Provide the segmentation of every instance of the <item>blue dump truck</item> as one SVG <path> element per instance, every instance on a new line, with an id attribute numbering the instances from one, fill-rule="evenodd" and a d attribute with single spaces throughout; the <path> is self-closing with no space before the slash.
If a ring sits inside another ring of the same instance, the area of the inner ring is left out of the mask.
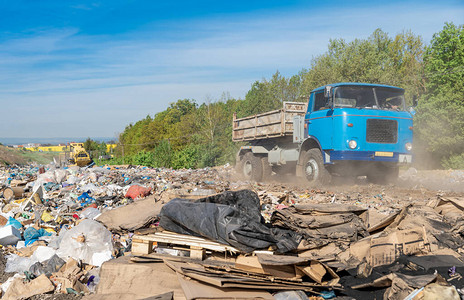
<path id="1" fill-rule="evenodd" d="M 360 83 L 335 83 L 312 90 L 307 102 L 284 102 L 282 109 L 242 118 L 237 118 L 234 114 L 232 138 L 234 142 L 247 142 L 247 146 L 242 146 L 238 152 L 236 168 L 246 179 L 260 181 L 269 176 L 274 172 L 279 175 L 288 174 L 295 174 L 311 183 L 328 184 L 333 176 L 366 176 L 371 183 L 388 183 L 397 179 L 400 165 L 412 162 L 413 120 L 412 114 L 405 104 L 404 89 L 392 86 Z"/>

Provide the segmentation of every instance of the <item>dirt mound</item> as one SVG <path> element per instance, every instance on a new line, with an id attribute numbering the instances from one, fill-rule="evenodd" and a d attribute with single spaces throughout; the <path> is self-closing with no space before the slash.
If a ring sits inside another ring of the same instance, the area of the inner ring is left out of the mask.
<path id="1" fill-rule="evenodd" d="M 9 165 L 19 164 L 20 165 L 25 164 L 27 163 L 26 159 L 23 158 L 19 152 L 20 150 L 15 149 L 11 149 L 4 146 L 0 146 L 0 166 Z"/>

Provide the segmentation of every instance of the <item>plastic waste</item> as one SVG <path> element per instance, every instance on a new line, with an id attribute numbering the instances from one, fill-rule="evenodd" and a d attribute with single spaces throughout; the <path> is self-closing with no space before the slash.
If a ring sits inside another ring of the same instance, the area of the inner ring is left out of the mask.
<path id="1" fill-rule="evenodd" d="M 39 246 L 34 252 L 32 256 L 31 257 L 31 261 L 32 263 L 39 262 L 43 262 L 50 259 L 52 257 L 56 254 L 56 250 L 53 249 L 53 248 L 46 246 Z"/>
<path id="2" fill-rule="evenodd" d="M 54 220 L 54 218 L 49 212 L 45 211 L 44 211 L 41 217 L 42 221 L 47 222 L 45 223 L 50 222 Z"/>
<path id="3" fill-rule="evenodd" d="M 55 254 L 51 257 L 51 258 L 42 262 L 37 262 L 31 265 L 30 269 L 29 267 L 29 272 L 38 277 L 39 276 L 43 274 L 49 276 L 53 273 L 58 271 L 65 263 L 66 262 Z"/>
<path id="4" fill-rule="evenodd" d="M 22 228 L 22 224 L 19 221 L 12 217 L 9 217 L 9 218 L 6 224 L 4 225 L 6 226 L 10 225 L 19 230 Z"/>
<path id="5" fill-rule="evenodd" d="M 87 206 L 95 201 L 95 198 L 91 197 L 87 192 L 85 192 L 80 196 L 78 197 L 78 201 L 82 202 L 81 203 L 80 206 L 84 207 Z"/>
<path id="6" fill-rule="evenodd" d="M 273 295 L 276 300 L 304 300 L 308 299 L 308 296 L 303 292 L 305 291 L 297 290 L 295 291 L 285 291 L 277 292 L 277 293 Z"/>
<path id="7" fill-rule="evenodd" d="M 101 268 L 95 268 L 91 270 L 86 274 L 87 280 L 87 281 L 86 285 L 90 292 L 95 292 L 97 286 L 100 280 L 100 275 L 99 277 L 100 269 Z"/>
<path id="8" fill-rule="evenodd" d="M 48 232 L 42 228 L 41 229 L 37 229 L 33 227 L 30 227 L 25 230 L 23 235 L 24 237 L 26 246 L 27 246 L 33 243 L 43 236 L 50 236 L 53 234 L 49 232 Z"/>
<path id="9" fill-rule="evenodd" d="M 151 188 L 149 187 L 145 187 L 137 185 L 134 185 L 130 187 L 125 196 L 127 198 L 131 198 L 135 200 L 136 198 L 145 197 L 149 195 L 151 191 Z"/>
<path id="10" fill-rule="evenodd" d="M 60 243 L 57 255 L 66 260 L 70 257 L 78 260 L 80 259 L 89 264 L 99 266 L 105 261 L 110 260 L 113 249 L 112 240 L 112 234 L 101 224 L 95 221 L 89 219 L 85 219 L 74 227 L 65 232 Z"/>
<path id="11" fill-rule="evenodd" d="M 50 240 L 48 244 L 48 246 L 53 248 L 54 249 L 58 249 L 62 239 L 67 230 L 67 227 L 63 227 L 59 233 L 59 235 L 57 236 L 51 236 Z"/>
<path id="12" fill-rule="evenodd" d="M 101 213 L 102 212 L 98 209 L 93 207 L 88 206 L 80 215 L 80 217 L 84 219 L 94 219 L 100 215 Z"/>
<path id="13" fill-rule="evenodd" d="M 15 254 L 12 254 L 5 256 L 6 260 L 7 260 L 5 270 L 5 272 L 10 273 L 10 272 L 19 273 L 23 273 L 24 271 L 28 271 L 32 263 L 31 262 L 31 258 L 27 257 L 22 257 Z"/>
<path id="14" fill-rule="evenodd" d="M 84 201 L 88 199 L 90 199 L 94 200 L 95 199 L 91 197 L 88 193 L 89 192 L 85 192 L 83 193 L 79 196 L 78 197 L 78 201 Z"/>
<path id="15" fill-rule="evenodd" d="M 79 178 L 73 175 L 72 175 L 68 177 L 66 181 L 66 183 L 71 184 L 69 185 L 77 184 L 75 183 L 79 182 Z"/>
<path id="16" fill-rule="evenodd" d="M 65 181 L 67 175 L 67 171 L 62 169 L 58 169 L 54 171 L 55 181 L 60 184 L 61 183 L 64 181 Z"/>
<path id="17" fill-rule="evenodd" d="M 227 191 L 220 194 L 199 199 L 194 202 L 178 198 L 172 200 L 162 207 L 160 215 L 160 226 L 165 229 L 179 233 L 205 237 L 223 243 L 231 245 L 245 252 L 250 252 L 257 249 L 265 249 L 275 245 L 278 252 L 284 253 L 296 249 L 302 237 L 295 232 L 276 227 L 270 228 L 266 226 L 260 212 L 260 200 L 257 194 L 250 190 L 243 190 L 239 191 Z"/>

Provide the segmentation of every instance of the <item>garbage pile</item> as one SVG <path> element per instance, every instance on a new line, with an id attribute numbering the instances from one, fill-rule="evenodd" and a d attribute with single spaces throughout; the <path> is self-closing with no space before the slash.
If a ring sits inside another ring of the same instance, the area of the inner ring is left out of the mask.
<path id="1" fill-rule="evenodd" d="M 169 190 L 176 189 L 177 194 L 204 195 L 217 193 L 212 189 L 206 189 L 192 181 L 191 171 L 178 171 L 153 169 L 131 166 L 123 168 L 105 167 L 81 168 L 77 167 L 57 168 L 53 165 L 45 167 L 13 167 L 0 169 L 0 242 L 6 261 L 5 273 L 17 273 L 1 284 L 4 299 L 26 298 L 37 294 L 53 292 L 58 293 L 84 294 L 94 291 L 99 277 L 99 267 L 106 261 L 130 252 L 130 231 L 148 225 L 157 218 L 157 213 L 145 208 L 136 215 L 137 225 L 130 224 L 130 216 L 135 212 L 131 208 L 129 215 L 119 215 L 123 222 L 117 228 L 111 227 L 110 222 L 120 221 L 112 215 L 112 210 L 119 207 L 123 208 L 136 201 L 154 193 L 158 196 L 169 194 Z M 140 224 L 139 219 L 144 212 L 147 219 Z M 195 173 L 198 178 L 202 176 L 201 171 Z M 109 227 L 104 226 L 106 219 Z M 152 197 L 150 204 L 155 204 Z M 101 216 L 102 222 L 96 221 Z M 189 181 L 181 186 L 178 184 Z"/>
<path id="2" fill-rule="evenodd" d="M 422 201 L 405 201 L 382 190 L 366 196 L 358 191 L 333 192 L 329 191 L 233 181 L 233 169 L 228 166 L 195 170 L 179 170 L 126 166 L 114 167 L 62 168 L 50 165 L 43 167 L 13 167 L 0 169 L 0 243 L 6 263 L 4 272 L 10 275 L 1 285 L 3 299 L 22 299 L 43 294 L 69 294 L 91 299 L 140 299 L 157 296 L 153 299 L 440 299 L 460 299 L 464 292 L 462 251 L 464 244 L 464 197 L 418 193 L 414 195 Z"/>

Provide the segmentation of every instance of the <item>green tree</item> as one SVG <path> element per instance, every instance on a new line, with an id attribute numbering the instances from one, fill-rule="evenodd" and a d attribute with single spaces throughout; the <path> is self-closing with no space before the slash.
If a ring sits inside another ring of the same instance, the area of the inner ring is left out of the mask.
<path id="1" fill-rule="evenodd" d="M 97 150 L 99 145 L 97 142 L 90 138 L 86 138 L 88 139 L 84 142 L 84 148 L 86 151 L 90 151 Z"/>
<path id="2" fill-rule="evenodd" d="M 281 75 L 278 70 L 271 78 L 270 80 L 263 79 L 262 81 L 256 81 L 252 84 L 251 88 L 247 93 L 245 97 L 245 101 L 242 102 L 237 112 L 238 117 L 242 117 L 268 111 L 282 108 L 284 101 L 298 101 L 300 94 L 301 79 L 299 75 L 295 75 L 288 79 Z"/>
<path id="3" fill-rule="evenodd" d="M 430 46 L 427 47 L 424 58 L 424 68 L 427 79 L 426 84 L 427 93 L 420 99 L 417 111 L 415 127 L 421 141 L 425 142 L 427 149 L 436 157 L 440 158 L 444 166 L 459 168 L 464 164 L 464 117 L 464 25 L 457 26 L 447 22 L 441 32 L 434 34 Z"/>
<path id="4" fill-rule="evenodd" d="M 300 74 L 302 81 L 300 91 L 307 95 L 313 89 L 328 84 L 338 82 L 361 82 L 387 84 L 398 86 L 405 88 L 410 102 L 411 96 L 424 92 L 424 82 L 422 74 L 422 59 L 424 46 L 421 38 L 408 31 L 397 35 L 393 38 L 378 28 L 366 39 L 355 39 L 349 43 L 342 39 L 330 40 L 327 52 L 313 59 L 309 70 L 303 70 Z"/>

